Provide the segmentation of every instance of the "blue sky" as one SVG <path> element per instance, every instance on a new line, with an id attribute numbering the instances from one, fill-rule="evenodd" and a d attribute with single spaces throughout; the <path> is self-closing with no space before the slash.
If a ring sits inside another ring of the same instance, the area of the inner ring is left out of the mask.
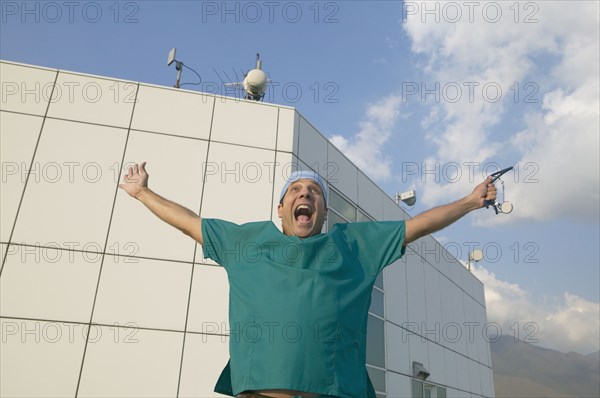
<path id="1" fill-rule="evenodd" d="M 486 284 L 489 319 L 506 324 L 536 322 L 540 327 L 540 345 L 585 353 L 598 350 L 599 318 L 599 113 L 598 1 L 493 2 L 455 3 L 378 1 L 234 2 L 164 1 L 82 2 L 1 2 L 0 57 L 5 60 L 162 85 L 173 86 L 176 71 L 165 64 L 169 49 L 176 46 L 178 58 L 201 74 L 203 86 L 186 86 L 190 89 L 212 89 L 224 81 L 234 81 L 253 66 L 258 51 L 274 84 L 265 100 L 295 107 L 390 195 L 415 188 L 420 199 L 411 214 L 466 195 L 487 167 L 516 165 L 517 172 L 505 178 L 506 198 L 516 206 L 512 214 L 495 216 L 491 210 L 481 211 L 434 236 L 444 245 L 461 248 L 462 259 L 466 259 L 469 241 L 486 249 L 486 254 L 497 259 L 479 262 L 475 272 Z M 183 82 L 196 82 L 196 76 L 184 69 Z M 469 182 L 469 170 L 478 177 Z"/>

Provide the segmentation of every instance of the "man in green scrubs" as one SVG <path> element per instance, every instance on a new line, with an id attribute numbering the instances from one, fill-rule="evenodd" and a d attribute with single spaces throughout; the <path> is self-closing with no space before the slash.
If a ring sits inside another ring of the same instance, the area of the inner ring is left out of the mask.
<path id="1" fill-rule="evenodd" d="M 296 396 L 307 397 L 376 397 L 366 370 L 366 327 L 372 287 L 380 271 L 401 257 L 408 243 L 448 226 L 471 211 L 485 206 L 485 200 L 496 200 L 496 189 L 489 179 L 478 185 L 471 194 L 456 202 L 429 210 L 407 221 L 367 222 L 334 225 L 328 233 L 320 233 L 327 215 L 327 197 L 325 184 L 319 175 L 311 171 L 293 172 L 281 192 L 278 214 L 281 219 L 283 233 L 270 221 L 239 225 L 221 220 L 202 218 L 191 211 L 156 194 L 148 188 L 148 174 L 143 163 L 129 168 L 120 187 L 139 200 L 161 219 L 193 238 L 203 246 L 205 255 L 223 266 L 227 272 L 230 288 L 230 360 L 219 378 L 215 391 L 231 396 L 289 398 Z"/>

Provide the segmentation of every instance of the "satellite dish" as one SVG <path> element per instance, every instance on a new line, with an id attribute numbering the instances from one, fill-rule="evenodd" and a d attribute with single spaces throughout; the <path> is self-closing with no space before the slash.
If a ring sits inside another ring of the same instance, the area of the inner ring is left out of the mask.
<path id="1" fill-rule="evenodd" d="M 169 53 L 168 56 L 168 61 L 167 65 L 170 66 L 174 61 L 176 64 L 177 76 L 175 85 L 173 86 L 176 88 L 180 88 L 180 83 L 182 71 L 183 63 L 175 59 L 176 53 L 176 48 L 172 48 Z"/>
<path id="2" fill-rule="evenodd" d="M 262 69 L 262 61 L 259 54 L 256 54 L 256 68 L 249 71 L 245 76 L 243 82 L 229 83 L 223 84 L 227 87 L 234 87 L 241 88 L 246 92 L 245 99 L 259 101 L 263 99 L 267 88 L 267 84 L 271 81 L 267 77 L 266 73 Z"/>
<path id="3" fill-rule="evenodd" d="M 251 99 L 261 98 L 266 91 L 267 77 L 266 73 L 260 69 L 254 69 L 249 71 L 247 75 L 243 81 L 243 87 L 246 92 Z"/>
<path id="4" fill-rule="evenodd" d="M 195 70 L 190 67 L 186 65 L 181 61 L 176 60 L 176 48 L 172 48 L 168 55 L 167 65 L 169 66 L 175 62 L 175 66 L 177 71 L 177 78 L 174 87 L 179 89 L 181 85 L 200 85 L 202 81 L 201 77 Z M 199 83 L 180 83 L 182 72 L 183 67 L 187 68 L 196 74 L 199 79 Z"/>
<path id="5" fill-rule="evenodd" d="M 483 259 L 484 255 L 482 250 L 480 249 L 474 249 L 469 255 L 469 260 L 471 260 L 477 262 Z"/>
<path id="6" fill-rule="evenodd" d="M 172 48 L 169 53 L 168 56 L 168 61 L 167 65 L 170 66 L 175 60 L 176 52 L 176 48 Z"/>

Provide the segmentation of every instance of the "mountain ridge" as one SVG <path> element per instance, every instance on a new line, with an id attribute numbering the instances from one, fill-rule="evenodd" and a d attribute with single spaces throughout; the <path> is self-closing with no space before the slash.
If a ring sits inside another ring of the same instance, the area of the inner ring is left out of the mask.
<path id="1" fill-rule="evenodd" d="M 584 355 L 574 352 L 564 353 L 517 340 L 512 336 L 505 335 L 490 344 L 496 398 L 523 397 L 566 397 L 596 398 L 600 397 L 600 352 Z"/>

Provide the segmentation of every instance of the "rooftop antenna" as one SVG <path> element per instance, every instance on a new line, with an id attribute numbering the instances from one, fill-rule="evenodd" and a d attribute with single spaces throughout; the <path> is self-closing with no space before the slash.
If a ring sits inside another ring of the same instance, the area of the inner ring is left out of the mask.
<path id="1" fill-rule="evenodd" d="M 256 55 L 256 69 L 261 70 L 262 68 L 262 61 L 260 59 L 260 55 L 258 52 Z"/>
<path id="2" fill-rule="evenodd" d="M 176 81 L 174 87 L 179 89 L 181 85 L 189 84 L 190 85 L 201 85 L 202 80 L 199 74 L 193 69 L 185 65 L 183 62 L 176 60 L 176 48 L 172 48 L 168 55 L 167 65 L 169 66 L 175 62 L 177 72 L 177 76 Z M 197 83 L 180 83 L 181 79 L 182 72 L 183 66 L 189 69 L 193 72 L 199 77 L 200 81 Z"/>
<path id="3" fill-rule="evenodd" d="M 244 78 L 242 82 L 229 83 L 223 84 L 227 87 L 235 87 L 241 89 L 246 93 L 244 99 L 259 101 L 263 100 L 266 91 L 267 85 L 270 81 L 265 73 L 262 69 L 262 61 L 258 52 L 256 55 L 256 62 L 255 69 L 253 69 L 244 74 Z"/>
<path id="4" fill-rule="evenodd" d="M 481 261 L 484 257 L 484 252 L 480 249 L 476 248 L 471 252 L 469 253 L 468 260 L 468 271 L 472 273 L 471 265 L 473 261 L 477 263 L 477 262 Z"/>
<path id="5" fill-rule="evenodd" d="M 176 88 L 180 88 L 180 82 L 182 71 L 183 63 L 175 59 L 176 53 L 176 48 L 172 48 L 169 53 L 168 57 L 168 61 L 167 65 L 169 66 L 174 62 L 176 62 L 176 66 L 177 74 L 176 82 L 174 86 Z"/>

